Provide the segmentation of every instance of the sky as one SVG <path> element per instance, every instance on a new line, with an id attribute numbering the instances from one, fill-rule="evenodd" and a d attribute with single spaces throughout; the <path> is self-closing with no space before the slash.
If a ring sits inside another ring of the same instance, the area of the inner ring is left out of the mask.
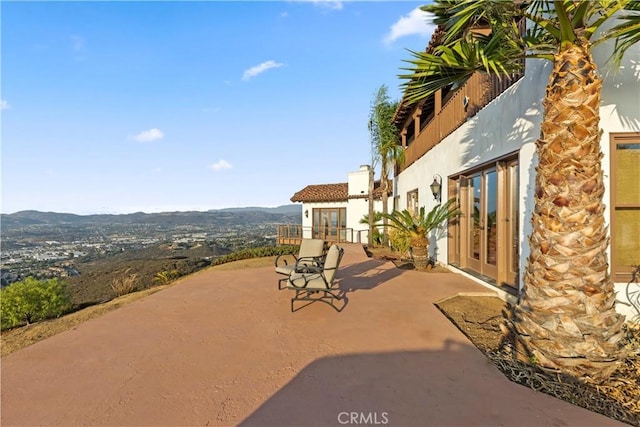
<path id="1" fill-rule="evenodd" d="M 401 99 L 401 74 L 411 53 L 425 48 L 435 27 L 419 8 L 425 1 L 246 1 L 30 2 L 0 1 L 1 213 L 29 210 L 90 214 L 204 210 L 248 206 L 272 207 L 291 203 L 290 198 L 307 185 L 346 182 L 348 173 L 372 161 L 367 124 L 372 101 L 380 85 L 386 85 L 393 100 Z"/>

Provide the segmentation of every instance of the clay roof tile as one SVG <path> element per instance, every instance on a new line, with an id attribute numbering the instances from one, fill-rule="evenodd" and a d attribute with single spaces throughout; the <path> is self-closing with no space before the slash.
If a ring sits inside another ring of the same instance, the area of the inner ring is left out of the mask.
<path id="1" fill-rule="evenodd" d="M 294 194 L 290 200 L 293 202 L 333 202 L 346 201 L 351 198 L 365 198 L 369 196 L 366 194 L 355 196 L 348 194 L 348 183 L 336 183 L 334 184 L 329 184 L 309 185 Z M 379 181 L 375 181 L 374 186 L 374 199 L 381 199 L 380 183 Z"/>

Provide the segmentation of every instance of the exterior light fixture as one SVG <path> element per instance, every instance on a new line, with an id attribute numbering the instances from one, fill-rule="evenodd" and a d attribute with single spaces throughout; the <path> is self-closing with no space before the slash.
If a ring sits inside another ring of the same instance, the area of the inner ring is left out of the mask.
<path id="1" fill-rule="evenodd" d="M 308 208 L 307 210 L 305 210 L 304 214 L 307 219 L 309 215 L 309 213 Z"/>
<path id="2" fill-rule="evenodd" d="M 440 175 L 436 174 L 435 176 L 434 174 L 434 179 L 430 187 L 431 190 L 435 200 L 438 202 L 442 201 L 441 200 L 442 178 Z"/>

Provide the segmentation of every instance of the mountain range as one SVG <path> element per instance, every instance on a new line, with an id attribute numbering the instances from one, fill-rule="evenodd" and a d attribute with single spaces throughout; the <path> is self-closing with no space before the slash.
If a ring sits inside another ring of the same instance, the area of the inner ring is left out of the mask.
<path id="1" fill-rule="evenodd" d="M 302 213 L 302 205 L 290 204 L 272 208 L 264 207 L 251 207 L 229 208 L 205 211 L 147 213 L 139 212 L 128 214 L 104 214 L 80 215 L 69 213 L 44 212 L 32 210 L 27 210 L 9 214 L 0 214 L 0 222 L 2 229 L 28 226 L 33 225 L 56 225 L 75 224 L 79 225 L 96 224 L 160 224 L 165 225 L 216 224 L 222 221 L 244 222 L 265 221 L 279 221 L 285 218 L 295 222 L 300 222 Z"/>

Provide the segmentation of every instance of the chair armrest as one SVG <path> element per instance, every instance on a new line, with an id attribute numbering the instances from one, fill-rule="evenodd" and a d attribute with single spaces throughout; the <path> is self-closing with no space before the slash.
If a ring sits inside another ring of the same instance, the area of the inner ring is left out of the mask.
<path id="1" fill-rule="evenodd" d="M 297 259 L 296 255 L 292 254 L 279 254 L 275 259 L 275 267 L 283 266 L 284 265 L 288 265 L 288 260 L 284 257 L 292 257 L 293 259 L 292 263 L 296 263 Z"/>
<path id="2" fill-rule="evenodd" d="M 323 264 L 324 258 L 320 256 L 318 257 L 302 257 L 297 259 L 293 271 L 300 273 L 321 273 L 323 268 Z"/>

